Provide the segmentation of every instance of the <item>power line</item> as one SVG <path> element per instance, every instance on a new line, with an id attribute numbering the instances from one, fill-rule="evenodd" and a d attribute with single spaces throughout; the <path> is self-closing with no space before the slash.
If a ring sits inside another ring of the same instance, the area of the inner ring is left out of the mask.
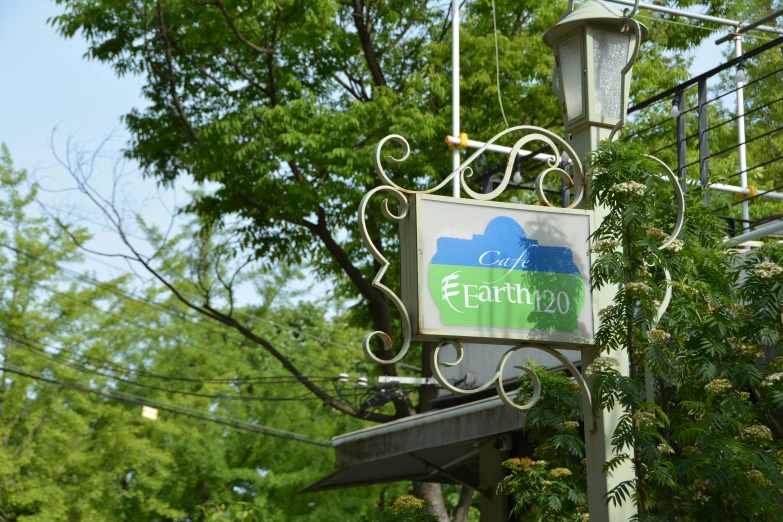
<path id="1" fill-rule="evenodd" d="M 57 269 L 69 276 L 81 281 L 103 289 L 120 297 L 154 309 L 165 313 L 170 316 L 186 322 L 189 325 L 194 325 L 217 336 L 223 333 L 199 321 L 192 322 L 187 316 L 181 312 L 147 299 L 140 298 L 132 294 L 113 287 L 67 268 L 61 266 L 56 263 L 43 259 L 39 256 L 7 244 L 0 243 L 0 246 L 7 248 L 19 254 Z M 325 359 L 319 361 L 324 364 L 335 367 L 334 363 Z M 299 361 L 313 367 L 315 367 L 311 362 Z M 99 309 L 97 309 L 104 313 L 109 313 Z M 117 318 L 114 314 L 108 314 Z M 296 359 L 291 355 L 290 359 Z"/>
<path id="2" fill-rule="evenodd" d="M 332 447 L 329 443 L 308 439 L 304 435 L 261 425 L 256 425 L 237 419 L 210 414 L 199 410 L 195 410 L 153 400 L 146 400 L 118 392 L 106 392 L 95 390 L 86 386 L 62 381 L 32 374 L 29 370 L 6 362 L 4 366 L 0 366 L 0 370 L 43 382 L 128 403 L 141 406 L 149 406 L 161 410 L 242 430 L 300 442 L 323 447 Z"/>
<path id="3" fill-rule="evenodd" d="M 43 349 L 35 347 L 30 343 L 31 339 L 14 334 L 4 329 L 0 328 L 10 339 L 23 346 L 29 351 L 37 355 L 46 357 L 57 363 L 74 369 L 78 371 L 90 373 L 125 383 L 130 385 L 153 390 L 204 398 L 263 402 L 278 402 L 308 400 L 322 400 L 319 398 L 310 396 L 311 392 L 293 397 L 264 397 L 224 394 L 209 394 L 180 390 L 142 383 L 114 375 L 108 374 L 96 369 L 91 369 L 79 364 L 61 360 L 58 355 L 50 354 Z M 37 342 L 39 346 L 50 347 Z M 329 382 L 337 379 L 330 378 Z"/>

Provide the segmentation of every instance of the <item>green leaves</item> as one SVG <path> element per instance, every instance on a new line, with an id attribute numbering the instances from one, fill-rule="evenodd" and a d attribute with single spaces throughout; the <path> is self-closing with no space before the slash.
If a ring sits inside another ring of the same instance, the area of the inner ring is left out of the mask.
<path id="1" fill-rule="evenodd" d="M 778 403 L 776 364 L 761 364 L 762 345 L 777 352 L 782 325 L 780 304 L 783 300 L 779 279 L 783 273 L 783 250 L 777 245 L 754 250 L 741 261 L 723 249 L 721 224 L 701 202 L 699 193 L 689 196 L 684 242 L 676 251 L 656 251 L 671 224 L 672 208 L 654 169 L 630 144 L 606 144 L 590 158 L 595 173 L 592 203 L 606 205 L 610 214 L 595 233 L 595 240 L 615 242 L 619 250 L 602 254 L 594 268 L 595 286 L 620 285 L 613 306 L 601 311 L 601 326 L 595 340 L 604 351 L 626 350 L 632 363 L 629 377 L 610 369 L 594 372 L 592 389 L 599 406 L 620 405 L 625 411 L 612 438 L 616 457 L 605 467 L 608 472 L 632 457 L 637 477 L 613 489 L 608 498 L 611 502 L 638 501 L 642 518 L 674 516 L 679 520 L 774 518 L 781 507 L 779 499 L 759 504 L 759 497 L 772 499 L 783 482 L 783 463 L 778 455 L 782 433 L 771 435 L 772 413 Z M 654 313 L 665 287 L 660 267 L 665 263 L 672 276 L 672 302 L 659 324 L 653 324 Z M 649 365 L 654 379 L 655 403 L 645 396 L 644 365 Z"/>

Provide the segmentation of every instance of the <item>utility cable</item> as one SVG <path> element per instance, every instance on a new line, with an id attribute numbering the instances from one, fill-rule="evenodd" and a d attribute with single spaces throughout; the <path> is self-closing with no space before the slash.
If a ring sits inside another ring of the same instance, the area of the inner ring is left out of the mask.
<path id="1" fill-rule="evenodd" d="M 61 360 L 58 355 L 50 354 L 40 347 L 53 348 L 0 328 L 7 337 L 26 348 L 31 353 L 48 358 L 59 364 L 68 366 L 78 371 L 85 372 L 139 387 L 165 392 L 205 398 L 216 399 L 269 402 L 301 400 L 322 400 L 317 397 L 311 397 L 311 392 L 293 397 L 262 397 L 226 394 L 209 394 L 179 390 L 141 383 L 128 379 L 108 374 L 96 369 L 91 369 L 79 364 Z M 36 342 L 39 346 L 38 348 L 32 345 L 30 341 Z"/>
<path id="2" fill-rule="evenodd" d="M 0 366 L 0 370 L 43 382 L 75 390 L 100 396 L 106 398 L 140 406 L 147 406 L 171 413 L 207 421 L 241 430 L 309 444 L 324 447 L 331 447 L 330 443 L 312 440 L 301 434 L 260 425 L 255 425 L 248 422 L 216 415 L 201 411 L 180 407 L 166 403 L 135 398 L 131 395 L 114 392 L 105 392 L 93 389 L 87 386 L 62 381 L 32 374 L 30 370 L 13 365 L 6 362 L 4 366 Z"/>
<path id="3" fill-rule="evenodd" d="M 189 317 L 181 312 L 147 299 L 140 298 L 134 295 L 116 288 L 64 267 L 23 250 L 4 243 L 0 243 L 0 247 L 4 247 L 26 257 L 37 261 L 57 269 L 69 276 L 78 280 L 105 290 L 115 295 L 162 312 L 170 316 L 185 322 L 189 325 L 193 325 L 213 334 L 218 335 L 222 335 L 223 333 L 200 321 L 191 321 Z M 322 360 L 323 364 L 334 366 L 330 361 Z M 310 366 L 315 367 L 312 363 L 308 363 Z"/>

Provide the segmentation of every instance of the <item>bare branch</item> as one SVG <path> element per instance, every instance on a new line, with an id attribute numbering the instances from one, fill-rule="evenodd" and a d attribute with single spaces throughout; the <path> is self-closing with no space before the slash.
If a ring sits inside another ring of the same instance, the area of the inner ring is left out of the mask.
<path id="1" fill-rule="evenodd" d="M 246 39 L 239 31 L 234 22 L 234 19 L 230 17 L 225 7 L 220 0 L 216 0 L 210 4 L 218 8 L 221 12 L 227 23 L 238 39 L 244 44 L 259 54 L 271 54 L 275 51 L 273 48 L 265 47 L 261 47 Z"/>
<path id="2" fill-rule="evenodd" d="M 169 87 L 173 102 L 180 117 L 187 130 L 196 142 L 200 141 L 198 136 L 188 118 L 181 103 L 176 87 L 176 79 L 171 51 L 171 44 L 165 24 L 160 0 L 157 0 L 157 12 L 158 16 L 160 33 L 165 42 L 166 53 L 166 59 L 169 71 L 168 77 Z"/>

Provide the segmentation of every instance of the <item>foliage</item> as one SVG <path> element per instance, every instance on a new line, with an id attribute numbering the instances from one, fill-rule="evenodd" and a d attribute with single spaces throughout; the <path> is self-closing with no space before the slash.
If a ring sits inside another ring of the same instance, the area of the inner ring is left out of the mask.
<path id="1" fill-rule="evenodd" d="M 584 443 L 579 432 L 581 411 L 580 393 L 578 387 L 563 372 L 551 373 L 531 360 L 530 365 L 538 376 L 541 383 L 542 394 L 537 405 L 526 415 L 524 431 L 529 441 L 537 445 L 533 456 L 537 461 L 527 457 L 507 459 L 503 464 L 509 473 L 498 486 L 498 491 L 511 496 L 514 502 L 511 514 L 521 517 L 534 513 L 543 520 L 554 522 L 580 520 L 581 515 L 586 512 L 586 479 L 582 461 L 584 457 Z M 523 404 L 532 394 L 532 383 L 524 380 L 521 384 L 516 401 Z"/>
<path id="2" fill-rule="evenodd" d="M 424 500 L 418 498 L 410 495 L 404 495 L 395 500 L 395 502 L 384 510 L 383 522 L 438 522 L 437 517 L 427 514 L 424 510 L 426 504 Z"/>
<path id="3" fill-rule="evenodd" d="M 611 491 L 609 501 L 637 503 L 640 520 L 777 520 L 780 516 L 783 481 L 782 431 L 775 415 L 783 399 L 779 389 L 783 375 L 783 359 L 775 357 L 781 348 L 783 287 L 783 249 L 777 243 L 743 254 L 727 251 L 723 243 L 721 224 L 696 191 L 689 194 L 683 241 L 660 251 L 658 247 L 668 238 L 673 212 L 669 186 L 659 178 L 659 170 L 630 144 L 607 144 L 591 158 L 594 175 L 591 203 L 605 205 L 609 213 L 594 236 L 593 251 L 601 254 L 591 271 L 595 288 L 619 285 L 613 305 L 601 311 L 601 324 L 595 341 L 607 354 L 583 370 L 590 377 L 597 407 L 619 406 L 624 411 L 612 439 L 616 457 L 605 466 L 607 473 L 624 461 L 632 461 L 636 477 Z M 656 323 L 656 314 L 666 288 L 663 265 L 671 271 L 672 302 L 666 314 Z M 655 398 L 646 396 L 644 366 L 650 367 L 654 380 Z M 625 351 L 631 371 L 622 374 L 613 358 Z M 563 520 L 579 515 L 573 508 L 562 513 Z M 546 445 L 557 435 L 548 433 Z M 580 404 L 574 396 L 572 408 Z"/>
<path id="4" fill-rule="evenodd" d="M 321 440 L 368 425 L 323 406 L 290 376 L 280 376 L 276 362 L 233 331 L 203 320 L 160 289 L 139 290 L 128 277 L 101 283 L 61 265 L 80 262 L 73 239 L 86 240 L 85 232 L 71 227 L 72 237 L 62 234 L 48 219 L 31 216 L 36 187 L 27 188 L 26 172 L 15 169 L 4 146 L 0 158 L 0 276 L 3 290 L 0 296 L 0 487 L 0 513 L 2 520 L 37 521 L 133 520 L 138 521 L 181 520 L 312 521 L 376 521 L 386 498 L 404 493 L 404 487 L 392 485 L 304 495 L 292 502 L 300 490 L 333 470 L 328 448 L 217 424 L 209 419 L 273 427 L 304 434 L 307 439 Z M 345 344 L 360 334 L 314 304 L 292 308 L 278 286 L 261 308 L 240 310 L 255 315 L 256 328 L 309 369 L 307 374 L 332 380 L 341 370 L 360 371 L 365 363 L 360 352 L 331 349 L 311 336 Z M 175 269 L 188 268 L 180 252 L 172 251 L 165 258 Z M 141 417 L 141 404 L 158 405 L 158 418 L 154 421 Z"/>

